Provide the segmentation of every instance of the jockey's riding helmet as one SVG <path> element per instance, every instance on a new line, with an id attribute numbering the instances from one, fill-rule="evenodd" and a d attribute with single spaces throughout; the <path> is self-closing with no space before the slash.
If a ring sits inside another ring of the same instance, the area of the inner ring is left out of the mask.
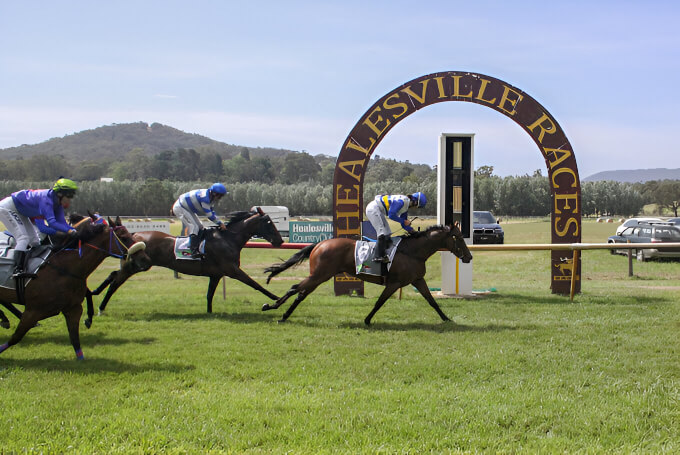
<path id="1" fill-rule="evenodd" d="M 222 195 L 224 195 L 228 193 L 225 186 L 221 183 L 214 183 L 209 189 L 212 193 Z"/>
<path id="2" fill-rule="evenodd" d="M 69 179 L 65 178 L 61 178 L 53 185 L 53 191 L 62 195 L 69 198 L 73 198 L 78 188 L 75 182 Z"/>
<path id="3" fill-rule="evenodd" d="M 427 202 L 427 200 L 425 194 L 421 192 L 416 192 L 411 195 L 411 198 L 417 202 L 417 206 L 418 208 L 422 208 L 426 206 Z"/>

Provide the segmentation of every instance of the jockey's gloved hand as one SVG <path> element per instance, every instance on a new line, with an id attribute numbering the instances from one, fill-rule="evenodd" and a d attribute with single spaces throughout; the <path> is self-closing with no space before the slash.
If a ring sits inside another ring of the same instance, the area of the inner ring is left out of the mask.
<path id="1" fill-rule="evenodd" d="M 67 237 L 69 240 L 78 238 L 78 232 L 75 230 L 69 230 L 67 233 Z"/>

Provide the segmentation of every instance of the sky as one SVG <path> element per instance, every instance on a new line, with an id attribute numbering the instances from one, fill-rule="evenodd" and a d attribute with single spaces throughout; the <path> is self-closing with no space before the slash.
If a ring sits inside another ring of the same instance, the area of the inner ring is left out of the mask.
<path id="1" fill-rule="evenodd" d="M 610 169 L 680 168 L 676 135 L 680 128 L 680 2 L 674 1 L 466 1 L 451 0 L 407 1 L 205 1 L 84 1 L 0 0 L 0 149 L 39 142 L 114 123 L 155 122 L 231 144 L 253 147 L 272 147 L 337 156 L 349 132 L 373 103 L 395 88 L 418 77 L 442 71 L 475 72 L 499 79 L 531 95 L 556 119 L 572 145 L 581 178 Z M 373 156 L 436 165 L 441 133 L 475 133 L 475 167 L 492 165 L 497 176 L 533 174 L 539 168 L 547 175 L 545 162 L 536 144 L 514 121 L 488 107 L 462 102 L 446 102 L 424 108 L 398 123 L 375 149 Z"/>

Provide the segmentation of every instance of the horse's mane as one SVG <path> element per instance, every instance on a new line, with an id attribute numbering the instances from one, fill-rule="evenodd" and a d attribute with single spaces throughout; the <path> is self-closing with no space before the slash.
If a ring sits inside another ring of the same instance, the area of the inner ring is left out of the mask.
<path id="1" fill-rule="evenodd" d="M 225 216 L 226 222 L 226 226 L 242 221 L 257 213 L 253 211 L 235 211 L 229 213 Z"/>
<path id="2" fill-rule="evenodd" d="M 404 238 L 419 238 L 424 236 L 433 231 L 438 231 L 446 229 L 447 227 L 443 225 L 432 225 L 434 226 L 429 226 L 426 230 L 422 231 L 414 231 Z"/>

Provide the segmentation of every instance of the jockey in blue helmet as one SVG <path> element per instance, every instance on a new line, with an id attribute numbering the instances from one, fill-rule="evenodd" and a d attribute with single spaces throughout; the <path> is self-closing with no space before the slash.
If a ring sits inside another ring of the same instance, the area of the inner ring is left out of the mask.
<path id="1" fill-rule="evenodd" d="M 204 228 L 197 215 L 207 216 L 209 220 L 217 224 L 219 230 L 225 230 L 226 227 L 222 221 L 217 218 L 214 210 L 214 206 L 224 195 L 228 194 L 225 186 L 221 183 L 215 183 L 206 189 L 199 189 L 190 191 L 179 196 L 173 206 L 172 211 L 182 222 L 187 227 L 190 240 L 190 246 L 192 253 L 192 257 L 197 258 L 201 256 L 199 252 L 200 236 Z"/>
<path id="2" fill-rule="evenodd" d="M 387 219 L 388 218 L 400 224 L 404 230 L 410 233 L 413 229 L 411 223 L 408 219 L 408 211 L 410 207 L 416 207 L 421 208 L 425 207 L 427 200 L 423 192 L 417 192 L 410 195 L 379 195 L 366 206 L 366 214 L 369 221 L 376 231 L 378 244 L 377 242 L 376 262 L 389 262 L 386 252 L 391 232 Z"/>

